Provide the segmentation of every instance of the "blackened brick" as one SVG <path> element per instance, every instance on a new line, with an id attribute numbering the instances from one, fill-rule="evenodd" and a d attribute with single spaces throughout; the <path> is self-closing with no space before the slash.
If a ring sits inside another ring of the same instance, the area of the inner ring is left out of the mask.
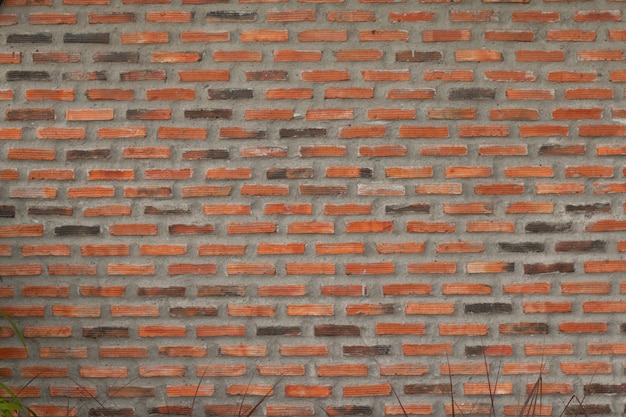
<path id="1" fill-rule="evenodd" d="M 343 346 L 342 351 L 345 356 L 370 356 L 389 355 L 391 352 L 391 346 L 387 345 L 377 345 L 375 346 Z"/>
<path id="2" fill-rule="evenodd" d="M 565 263 L 543 264 L 538 263 L 536 264 L 524 264 L 524 273 L 528 275 L 532 275 L 548 273 L 571 273 L 575 272 L 575 268 L 573 263 Z"/>
<path id="3" fill-rule="evenodd" d="M 68 216 L 72 216 L 73 212 L 72 207 L 28 207 L 28 215 L 53 215 Z"/>
<path id="4" fill-rule="evenodd" d="M 197 296 L 200 297 L 244 297 L 246 294 L 246 286 L 235 286 L 215 285 L 210 286 L 202 286 L 198 287 L 198 291 Z"/>
<path id="5" fill-rule="evenodd" d="M 248 12 L 226 11 L 213 11 L 207 13 L 206 18 L 206 22 L 218 22 L 225 23 L 223 22 L 234 23 L 255 22 L 259 15 L 255 12 Z"/>
<path id="6" fill-rule="evenodd" d="M 490 99 L 495 99 L 496 95 L 496 89 L 490 88 L 457 88 L 451 90 L 447 99 L 456 101 L 459 100 Z"/>
<path id="7" fill-rule="evenodd" d="M 266 327 L 261 327 L 257 328 L 257 336 L 297 336 L 301 335 L 302 331 L 299 326 L 270 326 Z"/>
<path id="8" fill-rule="evenodd" d="M 101 408 L 89 408 L 89 417 L 131 417 L 135 416 L 134 408 L 113 408 L 103 407 Z"/>
<path id="9" fill-rule="evenodd" d="M 361 336 L 360 328 L 355 325 L 345 325 L 325 324 L 322 325 L 316 325 L 314 328 L 314 332 L 315 336 L 321 337 L 330 336 Z"/>
<path id="10" fill-rule="evenodd" d="M 307 179 L 313 177 L 313 170 L 310 168 L 304 167 L 306 168 L 271 168 L 267 170 L 266 175 L 267 179 Z"/>
<path id="11" fill-rule="evenodd" d="M 28 121 L 51 120 L 55 120 L 55 112 L 53 108 L 31 108 L 29 109 L 8 109 L 6 112 L 6 121 Z"/>
<path id="12" fill-rule="evenodd" d="M 197 109 L 193 110 L 184 110 L 184 118 L 195 119 L 232 119 L 233 115 L 233 111 L 230 109 Z"/>
<path id="13" fill-rule="evenodd" d="M 124 327 L 97 327 L 95 328 L 83 328 L 82 335 L 86 338 L 92 338 L 96 339 L 103 338 L 129 338 L 129 329 Z"/>
<path id="14" fill-rule="evenodd" d="M 75 160 L 88 160 L 107 159 L 111 157 L 111 149 L 95 149 L 93 150 L 68 150 L 66 153 L 66 158 L 68 161 Z"/>
<path id="15" fill-rule="evenodd" d="M 17 81 L 50 81 L 51 79 L 50 73 L 46 71 L 7 71 L 6 76 L 8 82 Z"/>
<path id="16" fill-rule="evenodd" d="M 342 406 L 328 406 L 325 411 L 327 412 L 329 416 L 345 416 L 372 415 L 373 411 L 372 407 L 363 405 L 346 405 Z"/>
<path id="17" fill-rule="evenodd" d="M 626 383 L 620 384 L 607 384 L 595 383 L 591 383 L 584 386 L 584 392 L 586 395 L 595 394 L 626 394 Z"/>
<path id="18" fill-rule="evenodd" d="M 169 309 L 169 313 L 170 317 L 212 317 L 218 315 L 218 311 L 216 307 L 211 306 L 207 307 L 173 307 Z M 176 295 L 179 296 L 184 297 L 184 292 L 183 295 Z M 185 290 L 184 286 L 182 289 Z"/>
<path id="19" fill-rule="evenodd" d="M 242 99 L 248 99 L 253 98 L 253 89 L 210 89 L 207 91 L 209 100 L 219 100 Z"/>
<path id="20" fill-rule="evenodd" d="M 593 241 L 563 241 L 555 243 L 555 251 L 560 252 L 606 252 L 606 242 L 599 240 L 595 240 Z"/>
<path id="21" fill-rule="evenodd" d="M 0 218 L 14 218 L 16 214 L 16 210 L 15 206 L 2 205 L 1 207 L 0 205 Z"/>
<path id="22" fill-rule="evenodd" d="M 611 209 L 611 203 L 596 203 L 594 204 L 565 204 L 565 211 L 569 213 L 589 214 L 600 213 L 610 213 Z"/>
<path id="23" fill-rule="evenodd" d="M 463 307 L 466 314 L 481 313 L 491 314 L 504 313 L 511 313 L 513 309 L 512 304 L 508 303 L 478 303 L 474 304 L 467 304 Z"/>
<path id="24" fill-rule="evenodd" d="M 214 159 L 229 159 L 230 155 L 229 150 L 215 149 L 207 149 L 209 150 L 188 151 L 183 154 L 183 160 L 191 160 Z"/>
<path id="25" fill-rule="evenodd" d="M 537 222 L 531 222 L 526 224 L 525 229 L 527 233 L 552 233 L 567 232 L 571 231 L 572 227 L 572 222 L 559 223 Z"/>
<path id="26" fill-rule="evenodd" d="M 55 235 L 60 236 L 95 236 L 100 235 L 101 230 L 100 226 L 92 226 L 70 225 L 65 226 L 59 226 L 54 229 Z"/>
<path id="27" fill-rule="evenodd" d="M 548 334 L 549 328 L 547 323 L 533 322 L 523 322 L 519 323 L 504 323 L 500 325 L 500 334 L 515 334 L 519 335 L 538 334 Z"/>
<path id="28" fill-rule="evenodd" d="M 385 206 L 385 214 L 400 214 L 407 213 L 405 214 L 418 213 L 430 213 L 430 205 L 426 203 L 415 203 L 408 205 L 389 205 Z"/>
<path id="29" fill-rule="evenodd" d="M 110 40 L 109 37 L 109 33 L 96 33 L 78 34 L 66 33 L 63 37 L 63 43 L 82 43 L 95 44 L 109 44 Z"/>
<path id="30" fill-rule="evenodd" d="M 93 61 L 96 63 L 139 63 L 139 52 L 96 52 L 93 56 Z"/>
<path id="31" fill-rule="evenodd" d="M 270 70 L 268 71 L 250 71 L 246 72 L 246 81 L 288 81 L 288 72 L 279 70 Z"/>
<path id="32" fill-rule="evenodd" d="M 303 129 L 280 129 L 279 134 L 280 138 L 302 138 L 325 137 L 327 134 L 327 130 L 324 128 L 305 128 Z"/>
<path id="33" fill-rule="evenodd" d="M 149 215 L 184 215 L 191 214 L 191 210 L 188 208 L 174 208 L 168 209 L 160 208 L 152 206 L 146 206 L 144 209 L 144 214 Z"/>
<path id="34" fill-rule="evenodd" d="M 498 243 L 499 249 L 504 252 L 520 253 L 539 252 L 545 252 L 545 244 L 537 242 L 509 243 L 502 243 Z"/>
<path id="35" fill-rule="evenodd" d="M 404 385 L 404 393 L 412 395 L 418 395 L 439 394 L 450 395 L 451 391 L 450 384 L 442 383 L 438 384 L 408 384 Z"/>
<path id="36" fill-rule="evenodd" d="M 9 34 L 6 39 L 7 43 L 44 43 L 44 44 L 51 43 L 53 39 L 52 34 L 48 33 L 39 33 L 35 34 Z"/>
<path id="37" fill-rule="evenodd" d="M 396 52 L 396 62 L 439 62 L 443 60 L 443 53 L 436 51 L 424 51 L 407 50 L 403 51 Z"/>

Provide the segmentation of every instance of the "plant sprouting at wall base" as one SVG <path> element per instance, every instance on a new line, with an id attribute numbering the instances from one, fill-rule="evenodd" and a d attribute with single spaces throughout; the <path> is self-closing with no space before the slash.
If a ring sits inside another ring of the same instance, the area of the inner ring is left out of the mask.
<path id="1" fill-rule="evenodd" d="M 23 415 L 36 417 L 35 412 L 21 402 L 19 396 L 19 392 L 16 393 L 4 383 L 0 381 L 0 417 L 13 417 Z M 25 340 L 21 332 L 15 323 L 7 314 L 0 310 L 0 317 L 6 321 L 11 327 L 20 340 L 24 348 L 26 348 Z"/>

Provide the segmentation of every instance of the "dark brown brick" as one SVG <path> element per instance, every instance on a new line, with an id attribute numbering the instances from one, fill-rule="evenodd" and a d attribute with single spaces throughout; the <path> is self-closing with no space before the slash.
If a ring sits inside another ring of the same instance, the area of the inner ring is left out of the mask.
<path id="1" fill-rule="evenodd" d="M 271 180 L 276 179 L 307 179 L 313 177 L 313 172 L 312 168 L 304 167 L 302 168 L 270 168 L 266 171 L 266 175 L 267 179 Z"/>
<path id="2" fill-rule="evenodd" d="M 461 100 L 468 100 L 495 99 L 496 95 L 496 89 L 492 88 L 457 88 L 452 90 L 451 89 L 447 99 L 456 101 Z"/>
<path id="3" fill-rule="evenodd" d="M 415 395 L 441 394 L 449 396 L 451 392 L 451 388 L 450 384 L 444 383 L 438 384 L 408 384 L 404 385 L 404 394 Z"/>
<path id="4" fill-rule="evenodd" d="M 372 415 L 373 411 L 372 407 L 363 405 L 345 405 L 343 406 L 327 406 L 325 411 L 330 417 L 337 416 L 349 416 L 368 415 Z"/>
<path id="5" fill-rule="evenodd" d="M 593 241 L 560 241 L 555 244 L 555 251 L 560 252 L 606 252 L 606 242 L 599 240 L 595 240 Z"/>
<path id="6" fill-rule="evenodd" d="M 192 160 L 215 159 L 230 159 L 230 153 L 228 150 L 218 149 L 208 149 L 204 150 L 188 151 L 183 153 L 182 158 L 184 160 Z"/>
<path id="7" fill-rule="evenodd" d="M 209 100 L 220 100 L 243 99 L 249 99 L 253 98 L 253 89 L 208 89 L 208 96 Z"/>
<path id="8" fill-rule="evenodd" d="M 565 211 L 569 213 L 587 214 L 602 213 L 609 213 L 611 210 L 611 203 L 597 203 L 593 204 L 577 204 L 579 205 L 571 204 L 565 204 Z"/>
<path id="9" fill-rule="evenodd" d="M 600 394 L 626 394 L 626 383 L 620 384 L 610 384 L 592 383 L 584 385 L 584 391 L 585 395 Z"/>
<path id="10" fill-rule="evenodd" d="M 391 355 L 391 346 L 387 345 L 376 345 L 374 346 L 343 346 L 342 350 L 345 357 L 346 356 L 368 356 Z"/>
<path id="11" fill-rule="evenodd" d="M 66 226 L 59 226 L 54 229 L 55 235 L 60 236 L 97 236 L 101 234 L 101 226 L 93 226 L 71 225 Z"/>
<path id="12" fill-rule="evenodd" d="M 322 325 L 315 325 L 314 330 L 314 334 L 319 337 L 334 336 L 361 336 L 360 328 L 355 325 L 344 325 L 324 324 Z"/>
<path id="13" fill-rule="evenodd" d="M 497 244 L 501 252 L 506 252 L 516 253 L 545 252 L 545 244 L 537 242 L 509 243 L 504 243 L 502 242 Z"/>
<path id="14" fill-rule="evenodd" d="M 1 207 L 0 205 L 0 218 L 15 218 L 16 213 L 16 209 L 15 206 L 2 205 Z"/>
<path id="15" fill-rule="evenodd" d="M 591 404 L 586 402 L 581 405 L 579 404 L 571 404 L 566 407 L 564 411 L 564 415 L 574 415 L 572 416 L 584 415 L 586 416 L 595 414 L 608 415 L 612 415 L 612 409 L 610 404 Z"/>
<path id="16" fill-rule="evenodd" d="M 217 316 L 218 312 L 217 308 L 212 306 L 206 307 L 170 307 L 169 312 L 170 317 L 210 317 Z M 181 295 L 174 295 L 180 297 L 184 297 L 184 291 Z M 182 292 L 179 289 L 179 294 Z M 183 290 L 185 289 L 183 286 Z"/>
<path id="17" fill-rule="evenodd" d="M 214 285 L 212 286 L 202 286 L 198 287 L 198 291 L 197 296 L 200 297 L 244 297 L 246 294 L 246 286 L 234 286 Z"/>
<path id="18" fill-rule="evenodd" d="M 168 208 L 168 209 L 151 206 L 145 206 L 144 209 L 144 214 L 149 215 L 186 215 L 191 214 L 191 210 L 188 208 Z"/>
<path id="19" fill-rule="evenodd" d="M 288 71 L 272 70 L 268 71 L 247 71 L 245 75 L 247 81 L 288 81 Z"/>
<path id="20" fill-rule="evenodd" d="M 279 134 L 280 138 L 294 138 L 292 139 L 301 138 L 305 138 L 324 137 L 328 134 L 326 128 L 305 128 L 303 129 L 280 129 Z"/>
<path id="21" fill-rule="evenodd" d="M 68 150 L 66 153 L 66 160 L 70 161 L 79 160 L 90 160 L 109 159 L 111 156 L 111 149 L 95 149 L 93 150 Z"/>
<path id="22" fill-rule="evenodd" d="M 232 119 L 233 115 L 233 111 L 230 109 L 197 109 L 193 110 L 184 110 L 184 118 L 195 119 Z"/>
<path id="23" fill-rule="evenodd" d="M 93 63 L 139 63 L 139 52 L 97 52 L 93 54 Z"/>
<path id="24" fill-rule="evenodd" d="M 525 229 L 526 233 L 554 233 L 567 232 L 571 231 L 572 227 L 572 222 L 559 223 L 539 222 L 531 222 L 526 224 Z"/>
<path id="25" fill-rule="evenodd" d="M 96 327 L 94 328 L 83 328 L 82 333 L 83 337 L 88 338 L 92 338 L 96 339 L 103 338 L 129 338 L 129 329 L 122 327 Z"/>
<path id="26" fill-rule="evenodd" d="M 256 12 L 249 12 L 227 11 L 213 11 L 206 14 L 206 21 L 212 23 L 244 23 L 244 22 L 248 23 L 257 21 L 258 15 Z"/>
<path id="27" fill-rule="evenodd" d="M 520 322 L 522 323 L 504 323 L 500 324 L 499 329 L 500 333 L 503 334 L 530 335 L 528 334 L 548 334 L 549 328 L 547 323 Z"/>
<path id="28" fill-rule="evenodd" d="M 258 327 L 256 334 L 258 336 L 300 336 L 302 333 L 302 329 L 298 326 L 269 326 L 265 327 Z"/>
<path id="29" fill-rule="evenodd" d="M 524 273 L 528 275 L 544 274 L 549 273 L 571 273 L 575 272 L 575 268 L 573 263 L 569 263 L 561 262 L 562 263 L 546 264 L 542 264 L 538 263 L 534 264 L 524 264 Z"/>
<path id="30" fill-rule="evenodd" d="M 29 109 L 8 109 L 6 112 L 6 121 L 30 121 L 55 120 L 55 112 L 53 108 L 33 108 Z"/>
<path id="31" fill-rule="evenodd" d="M 443 59 L 443 53 L 438 51 L 425 51 L 406 50 L 402 51 L 396 52 L 396 62 L 441 62 Z"/>
<path id="32" fill-rule="evenodd" d="M 464 307 L 464 312 L 467 314 L 483 313 L 488 314 L 512 313 L 513 309 L 513 305 L 509 303 L 477 303 L 475 304 L 466 304 Z"/>
<path id="33" fill-rule="evenodd" d="M 186 287 L 168 287 L 164 288 L 158 287 L 139 287 L 137 290 L 137 295 L 141 297 L 184 297 L 186 293 Z"/>
<path id="34" fill-rule="evenodd" d="M 66 33 L 63 37 L 63 42 L 73 44 L 71 43 L 90 44 L 110 44 L 109 33 L 94 33 L 78 34 Z"/>
<path id="35" fill-rule="evenodd" d="M 28 207 L 28 215 L 53 215 L 68 216 L 72 216 L 73 212 L 73 207 Z"/>
<path id="36" fill-rule="evenodd" d="M 385 214 L 401 214 L 424 213 L 430 213 L 430 205 L 427 203 L 416 203 L 408 205 L 385 205 Z"/>
<path id="37" fill-rule="evenodd" d="M 49 71 L 7 71 L 6 78 L 8 82 L 21 81 L 51 81 L 51 77 Z"/>
<path id="38" fill-rule="evenodd" d="M 35 34 L 9 34 L 6 38 L 6 43 L 24 43 L 47 44 L 52 43 L 53 38 L 51 33 L 37 33 Z"/>
<path id="39" fill-rule="evenodd" d="M 88 414 L 89 412 L 89 417 L 134 417 L 135 413 L 133 408 L 113 408 L 103 407 L 101 408 L 90 408 Z"/>

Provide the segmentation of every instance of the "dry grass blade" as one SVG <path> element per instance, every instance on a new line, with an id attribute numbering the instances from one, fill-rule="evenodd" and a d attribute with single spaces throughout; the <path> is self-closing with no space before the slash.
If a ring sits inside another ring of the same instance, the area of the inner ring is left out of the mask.
<path id="1" fill-rule="evenodd" d="M 244 415 L 243 417 L 250 417 L 256 410 L 267 398 L 272 392 L 273 394 L 274 389 L 281 380 L 283 378 L 279 378 L 265 394 L 252 408 L 249 412 Z M 243 404 L 243 399 L 242 402 L 240 406 L 240 411 Z M 241 417 L 241 414 L 237 414 L 240 416 Z M 247 390 L 246 388 L 246 392 L 247 394 Z M 244 394 L 244 398 L 245 400 L 245 396 Z"/>

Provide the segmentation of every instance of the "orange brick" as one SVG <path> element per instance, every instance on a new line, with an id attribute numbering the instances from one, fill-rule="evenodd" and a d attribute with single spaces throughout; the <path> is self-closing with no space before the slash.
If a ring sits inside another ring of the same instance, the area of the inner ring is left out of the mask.
<path id="1" fill-rule="evenodd" d="M 404 42 L 408 41 L 409 34 L 408 31 L 398 30 L 365 30 L 359 32 L 359 40 L 362 42 L 366 42 L 370 41 L 379 42 L 399 41 Z"/>
<path id="2" fill-rule="evenodd" d="M 345 30 L 333 30 L 323 29 L 321 30 L 308 30 L 302 31 L 298 33 L 298 42 L 344 42 L 348 40 L 348 32 Z"/>
<path id="3" fill-rule="evenodd" d="M 327 20 L 331 22 L 376 22 L 376 16 L 374 12 L 366 10 L 347 10 L 345 11 L 331 11 L 327 13 Z"/>
<path id="4" fill-rule="evenodd" d="M 486 41 L 494 41 L 517 42 L 532 42 L 534 39 L 534 32 L 526 30 L 485 30 L 484 37 Z"/>
<path id="5" fill-rule="evenodd" d="M 340 50 L 334 51 L 335 59 L 339 62 L 371 61 L 378 61 L 382 60 L 384 55 L 383 51 L 375 49 L 356 49 L 354 50 Z"/>
<path id="6" fill-rule="evenodd" d="M 503 60 L 503 56 L 501 51 L 495 50 L 480 49 L 478 50 L 459 50 L 455 51 L 455 60 L 458 62 L 497 62 Z"/>

